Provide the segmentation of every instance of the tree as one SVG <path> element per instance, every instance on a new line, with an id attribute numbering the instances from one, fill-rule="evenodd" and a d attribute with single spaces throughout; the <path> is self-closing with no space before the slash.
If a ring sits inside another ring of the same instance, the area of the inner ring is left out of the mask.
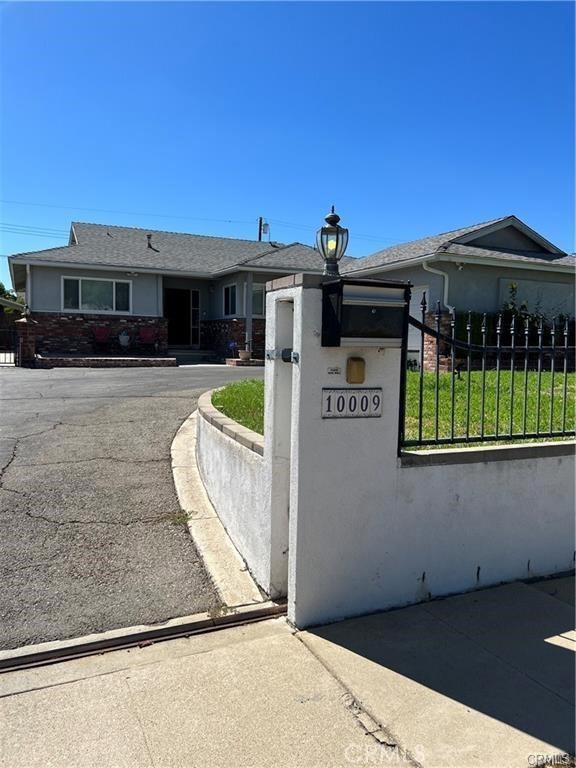
<path id="1" fill-rule="evenodd" d="M 4 284 L 0 281 L 0 298 L 8 299 L 13 301 L 17 301 L 21 303 L 16 294 L 11 289 L 7 289 Z"/>

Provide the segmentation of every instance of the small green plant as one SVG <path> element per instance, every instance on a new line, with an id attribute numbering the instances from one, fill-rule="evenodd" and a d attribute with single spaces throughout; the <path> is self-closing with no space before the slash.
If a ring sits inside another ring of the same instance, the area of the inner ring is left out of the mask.
<path id="1" fill-rule="evenodd" d="M 170 520 L 173 525 L 178 526 L 183 526 L 187 525 L 188 521 L 188 517 L 187 513 L 182 510 L 178 510 L 180 511 L 175 512 L 170 515 Z"/>
<path id="2" fill-rule="evenodd" d="M 208 613 L 209 617 L 213 619 L 223 617 L 234 610 L 228 606 L 224 604 L 223 604 L 212 607 Z"/>

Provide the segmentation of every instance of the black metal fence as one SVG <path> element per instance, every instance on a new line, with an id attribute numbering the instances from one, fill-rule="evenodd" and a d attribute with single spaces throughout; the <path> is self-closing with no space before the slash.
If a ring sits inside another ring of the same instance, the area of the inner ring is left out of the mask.
<path id="1" fill-rule="evenodd" d="M 401 411 L 399 444 L 401 448 L 488 442 L 509 442 L 563 438 L 575 435 L 574 321 L 563 318 L 545 319 L 506 313 L 493 316 L 468 314 L 463 316 L 442 315 L 438 301 L 435 313 L 428 313 L 424 295 L 421 320 L 410 317 L 409 324 L 420 332 L 420 348 L 417 356 L 408 360 Z M 457 324 L 463 331 L 464 339 L 457 337 Z"/>
<path id="2" fill-rule="evenodd" d="M 17 334 L 14 328 L 8 327 L 0 327 L 0 365 L 18 365 L 18 343 Z"/>

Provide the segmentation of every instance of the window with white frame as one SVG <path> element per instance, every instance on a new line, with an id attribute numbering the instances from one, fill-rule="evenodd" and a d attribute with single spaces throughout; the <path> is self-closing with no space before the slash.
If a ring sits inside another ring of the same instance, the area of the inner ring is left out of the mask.
<path id="1" fill-rule="evenodd" d="M 232 284 L 224 286 L 224 315 L 227 316 L 236 315 L 236 304 L 237 288 L 236 284 Z"/>
<path id="2" fill-rule="evenodd" d="M 62 310 L 69 311 L 131 313 L 131 282 L 127 281 L 83 278 L 62 277 Z"/>
<path id="3" fill-rule="evenodd" d="M 265 285 L 255 283 L 252 287 L 252 314 L 255 316 L 265 316 Z"/>

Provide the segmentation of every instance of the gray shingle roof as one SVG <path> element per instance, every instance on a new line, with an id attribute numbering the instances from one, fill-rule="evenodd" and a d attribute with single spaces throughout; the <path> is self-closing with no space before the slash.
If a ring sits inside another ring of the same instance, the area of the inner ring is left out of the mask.
<path id="1" fill-rule="evenodd" d="M 357 260 L 355 264 L 346 267 L 344 271 L 348 272 L 399 263 L 433 253 L 441 246 L 462 236 L 509 218 L 507 216 L 459 229 L 395 245 L 382 250 L 363 258 Z"/>
<path id="2" fill-rule="evenodd" d="M 271 268 L 280 268 L 292 271 L 299 270 L 311 270 L 322 271 L 324 266 L 324 262 L 322 257 L 316 249 L 298 243 L 294 243 L 251 259 L 243 264 L 247 266 L 260 269 Z"/>
<path id="3" fill-rule="evenodd" d="M 322 269 L 322 260 L 314 249 L 297 243 L 289 246 L 271 243 L 229 238 L 185 234 L 138 228 L 111 226 L 73 222 L 77 244 L 12 256 L 12 262 L 27 261 L 32 257 L 36 261 L 117 267 L 132 269 L 148 269 L 184 272 L 209 276 L 239 265 L 247 265 L 259 268 L 276 268 L 290 270 Z M 147 234 L 151 235 L 150 243 L 152 247 L 148 246 Z"/>
<path id="4" fill-rule="evenodd" d="M 256 270 L 279 269 L 289 272 L 306 271 L 323 271 L 323 259 L 314 248 L 298 243 L 288 245 L 239 239 L 177 233 L 138 228 L 113 226 L 76 222 L 72 224 L 77 244 L 11 256 L 13 264 L 32 260 L 40 262 L 117 267 L 134 270 L 138 269 L 195 274 L 209 277 L 240 266 L 252 268 Z M 441 259 L 442 252 L 448 250 L 451 254 L 473 257 L 495 258 L 507 261 L 523 261 L 572 266 L 576 263 L 574 257 L 541 252 L 487 249 L 456 242 L 460 237 L 514 217 L 508 216 L 389 247 L 362 259 L 344 258 L 339 269 L 344 274 L 352 274 L 356 271 L 403 263 L 416 258 L 434 254 Z M 151 236 L 149 248 L 147 234 Z"/>

